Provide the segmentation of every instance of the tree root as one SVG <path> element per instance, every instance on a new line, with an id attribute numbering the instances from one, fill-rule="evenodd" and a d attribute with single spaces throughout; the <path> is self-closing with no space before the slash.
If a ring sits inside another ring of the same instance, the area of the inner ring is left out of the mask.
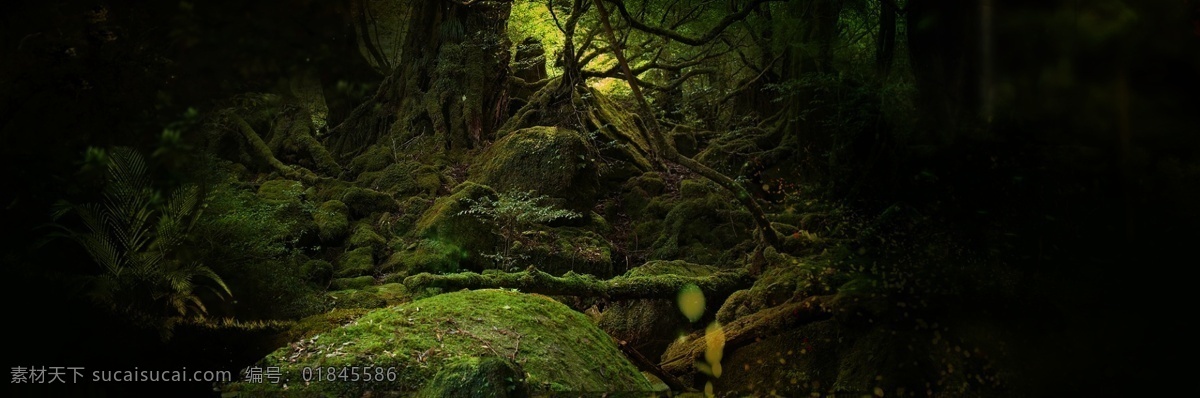
<path id="1" fill-rule="evenodd" d="M 707 277 L 689 277 L 674 275 L 642 276 L 630 277 L 622 276 L 607 280 L 598 280 L 591 276 L 569 273 L 561 277 L 557 277 L 531 267 L 524 272 L 487 274 L 465 273 L 438 275 L 423 273 L 407 277 L 403 282 L 411 291 L 431 287 L 441 288 L 447 290 L 501 288 L 519 289 L 524 292 L 563 296 L 598 297 L 615 300 L 646 299 L 674 299 L 681 289 L 690 284 L 696 285 L 710 301 L 718 301 L 741 289 L 749 288 L 754 282 L 748 273 L 740 269 L 719 272 Z"/>
<path id="2" fill-rule="evenodd" d="M 802 301 L 785 304 L 762 310 L 734 321 L 721 327 L 725 337 L 724 348 L 725 352 L 730 352 L 760 339 L 775 335 L 782 331 L 795 328 L 799 326 L 831 318 L 833 313 L 825 307 L 829 296 L 815 296 Z M 675 375 L 683 375 L 693 371 L 696 362 L 704 359 L 708 345 L 703 331 L 698 331 L 687 336 L 687 342 L 672 344 L 664 354 L 661 366 L 665 372 Z"/>
<path id="3" fill-rule="evenodd" d="M 268 165 L 275 170 L 287 178 L 303 181 L 307 184 L 316 184 L 321 178 L 311 171 L 301 167 L 290 166 L 285 164 L 276 158 L 270 148 L 246 121 L 241 117 L 232 113 L 225 115 L 245 140 L 250 147 L 249 154 Z"/>

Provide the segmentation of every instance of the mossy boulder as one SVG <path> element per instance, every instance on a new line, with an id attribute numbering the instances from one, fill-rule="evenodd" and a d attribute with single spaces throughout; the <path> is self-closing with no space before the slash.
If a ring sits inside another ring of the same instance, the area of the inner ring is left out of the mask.
<path id="1" fill-rule="evenodd" d="M 335 276 L 340 277 L 352 277 L 373 274 L 375 270 L 373 251 L 370 247 L 361 247 L 344 253 L 338 257 L 335 272 Z"/>
<path id="2" fill-rule="evenodd" d="M 409 193 L 415 190 L 416 184 L 414 176 L 420 164 L 412 161 L 405 161 L 403 162 L 391 163 L 381 170 L 375 171 L 364 172 L 358 175 L 356 179 L 356 184 L 370 189 L 394 195 Z"/>
<path id="3" fill-rule="evenodd" d="M 515 131 L 496 142 L 482 153 L 470 171 L 471 180 L 490 186 L 500 192 L 521 191 L 531 191 L 561 200 L 565 207 L 581 212 L 589 209 L 594 205 L 599 189 L 597 169 L 584 137 L 572 130 L 549 127 L 532 127 Z"/>
<path id="4" fill-rule="evenodd" d="M 839 287 L 846 284 L 848 277 L 843 273 L 835 271 L 833 264 L 834 260 L 828 255 L 799 258 L 778 252 L 773 248 L 766 248 L 763 253 L 766 264 L 765 270 L 750 289 L 741 290 L 731 295 L 717 313 L 717 320 L 723 323 L 728 323 L 761 310 L 779 305 L 789 301 L 800 300 L 811 296 L 829 294 Z M 857 294 L 860 283 L 856 282 L 850 288 Z"/>
<path id="5" fill-rule="evenodd" d="M 345 237 L 349 231 L 349 211 L 347 206 L 343 202 L 336 200 L 330 200 L 321 204 L 313 214 L 313 219 L 316 225 L 321 242 L 330 245 L 339 244 Z"/>
<path id="6" fill-rule="evenodd" d="M 610 243 L 596 232 L 574 227 L 560 227 L 558 228 L 542 228 L 532 231 L 527 231 L 523 236 L 523 242 L 517 242 L 512 249 L 513 254 L 528 256 L 521 262 L 536 265 L 538 269 L 553 275 L 560 275 L 570 272 L 593 275 L 602 278 L 614 276 L 612 254 L 615 250 Z"/>
<path id="7" fill-rule="evenodd" d="M 379 268 L 384 272 L 396 272 L 410 274 L 414 274 L 426 272 L 437 274 L 458 272 L 460 261 L 466 260 L 467 253 L 458 247 L 438 240 L 424 239 L 394 252 Z"/>
<path id="8" fill-rule="evenodd" d="M 370 248 L 373 254 L 376 256 L 382 255 L 386 248 L 386 240 L 378 233 L 372 227 L 369 223 L 359 222 L 354 227 L 354 231 L 346 241 L 349 248 Z"/>
<path id="9" fill-rule="evenodd" d="M 278 203 L 299 202 L 302 198 L 303 194 L 305 190 L 302 183 L 298 181 L 279 179 L 264 182 L 259 188 L 257 192 L 258 196 L 269 203 Z"/>
<path id="10" fill-rule="evenodd" d="M 365 217 L 374 213 L 381 213 L 390 211 L 394 211 L 398 208 L 398 204 L 390 195 L 380 192 L 374 190 L 357 187 L 350 187 L 345 190 L 340 200 L 349 208 L 351 215 L 360 218 Z"/>
<path id="11" fill-rule="evenodd" d="M 331 291 L 335 291 L 351 289 L 363 289 L 374 285 L 375 281 L 374 276 L 365 275 L 363 276 L 331 279 L 329 288 Z"/>
<path id="12" fill-rule="evenodd" d="M 377 294 L 366 290 L 360 290 L 362 287 L 347 287 L 343 290 L 335 291 L 328 293 L 332 307 L 340 309 L 348 309 L 357 308 L 370 309 L 381 308 L 387 306 L 387 302 Z M 368 283 L 374 283 L 373 279 Z"/>
<path id="13" fill-rule="evenodd" d="M 280 367 L 283 374 L 300 374 L 303 368 L 361 366 L 365 363 L 393 372 L 394 378 L 368 382 L 289 384 L 289 393 L 303 395 L 348 396 L 430 393 L 452 393 L 460 389 L 439 386 L 448 381 L 491 380 L 489 375 L 506 374 L 524 375 L 524 382 L 532 395 L 544 395 L 556 392 L 650 392 L 652 388 L 645 378 L 620 352 L 614 341 L 583 315 L 548 297 L 503 290 L 478 290 L 448 293 L 370 312 L 345 326 L 289 345 L 266 356 L 258 365 L 265 367 Z M 283 385 L 238 383 L 227 389 L 251 394 L 278 392 Z M 475 385 L 484 389 L 470 394 L 499 394 L 510 386 L 506 381 Z M 498 363 L 487 364 L 484 358 L 497 358 L 521 365 L 518 371 L 506 370 Z"/>
<path id="14" fill-rule="evenodd" d="M 754 226 L 750 214 L 730 198 L 714 193 L 697 198 L 680 200 L 671 207 L 663 220 L 663 230 L 653 242 L 651 259 L 682 259 L 695 262 L 713 264 L 731 261 L 730 249 L 751 239 Z M 653 206 L 653 200 L 648 209 Z"/>
<path id="15" fill-rule="evenodd" d="M 307 281 L 312 282 L 319 285 L 323 285 L 329 282 L 333 275 L 334 268 L 332 264 L 328 261 L 320 259 L 312 259 L 305 262 L 301 267 L 301 273 Z"/>
<path id="16" fill-rule="evenodd" d="M 496 192 L 489 187 L 470 182 L 458 185 L 450 195 L 437 199 L 422 215 L 413 227 L 416 236 L 438 242 L 442 246 L 441 251 L 448 253 L 457 253 L 460 267 L 479 271 L 492 262 L 480 254 L 495 253 L 498 242 L 497 237 L 491 232 L 492 228 L 476 217 L 460 213 L 470 207 L 468 200 L 477 200 L 484 197 L 496 198 Z"/>
<path id="17" fill-rule="evenodd" d="M 666 349 L 669 344 L 680 336 L 703 328 L 706 324 L 703 320 L 711 319 L 712 309 L 706 309 L 705 316 L 696 322 L 691 322 L 680 310 L 675 300 L 653 299 L 619 301 L 610 306 L 602 313 L 598 326 L 615 338 L 625 341 L 647 358 L 658 358 Z M 675 275 L 694 277 L 708 276 L 717 271 L 715 267 L 678 261 L 651 261 L 626 273 L 627 276 L 642 276 Z"/>
<path id="18" fill-rule="evenodd" d="M 365 172 L 372 172 L 382 170 L 392 163 L 395 163 L 395 157 L 391 149 L 383 145 L 376 145 L 369 148 L 361 154 L 355 157 L 348 165 L 351 178 Z"/>
<path id="19" fill-rule="evenodd" d="M 364 290 L 375 294 L 385 301 L 386 305 L 395 305 L 411 301 L 412 297 L 406 286 L 401 283 L 384 283 L 386 284 L 371 286 L 364 289 Z"/>
<path id="20" fill-rule="evenodd" d="M 400 201 L 398 211 L 393 214 L 392 223 L 388 228 L 395 236 L 404 235 L 411 231 L 416 222 L 426 210 L 430 208 L 433 202 L 431 198 L 419 196 L 410 196 Z"/>

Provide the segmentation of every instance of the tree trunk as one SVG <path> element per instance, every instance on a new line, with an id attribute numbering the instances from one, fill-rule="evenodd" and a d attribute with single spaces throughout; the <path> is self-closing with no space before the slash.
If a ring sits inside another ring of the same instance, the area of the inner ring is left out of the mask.
<path id="1" fill-rule="evenodd" d="M 392 18 L 356 18 L 356 24 L 391 24 L 399 32 L 387 37 L 371 36 L 372 29 L 360 29 L 365 56 L 386 73 L 386 77 L 374 96 L 356 108 L 346 120 L 330 131 L 330 147 L 341 156 L 351 156 L 376 143 L 407 139 L 420 135 L 432 134 L 443 149 L 449 151 L 476 147 L 493 132 L 498 122 L 506 116 L 506 85 L 508 73 L 509 49 L 505 28 L 511 7 L 510 2 L 497 2 L 438 0 L 403 0 L 400 5 L 390 4 L 387 10 Z M 366 2 L 362 11 L 366 16 L 381 1 L 359 0 Z M 399 51 L 386 51 L 398 47 Z"/>
<path id="2" fill-rule="evenodd" d="M 909 56 L 918 91 L 918 108 L 924 125 L 938 136 L 925 138 L 930 143 L 948 146 L 953 145 L 963 131 L 976 117 L 979 102 L 978 87 L 979 66 L 978 57 L 978 0 L 967 1 L 949 0 L 910 0 L 906 8 Z"/>
<path id="3" fill-rule="evenodd" d="M 897 10 L 893 1 L 885 0 L 881 0 L 880 5 L 879 24 L 876 47 L 876 62 L 877 78 L 879 82 L 885 81 L 890 72 L 891 67 L 894 60 Z"/>

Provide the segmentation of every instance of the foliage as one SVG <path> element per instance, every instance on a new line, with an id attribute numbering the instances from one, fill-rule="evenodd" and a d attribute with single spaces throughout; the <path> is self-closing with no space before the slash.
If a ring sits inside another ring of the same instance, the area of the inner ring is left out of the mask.
<path id="1" fill-rule="evenodd" d="M 229 180 L 230 176 L 217 167 L 212 167 L 205 172 L 211 178 L 223 180 L 214 184 L 206 210 L 189 239 L 194 255 L 203 259 L 228 279 L 231 290 L 238 295 L 237 305 L 226 309 L 231 317 L 272 319 L 301 317 L 323 309 L 318 283 L 327 278 L 309 274 L 315 270 L 304 265 L 308 262 L 304 240 L 318 229 L 313 224 L 314 213 L 319 212 L 314 203 L 301 199 L 301 192 L 294 190 L 283 190 L 278 193 L 287 196 L 282 200 L 268 200 L 239 183 Z"/>
<path id="2" fill-rule="evenodd" d="M 536 224 L 542 224 L 564 219 L 571 219 L 580 217 L 579 213 L 564 209 L 557 209 L 552 206 L 540 204 L 548 198 L 543 195 L 533 196 L 533 191 L 511 191 L 498 194 L 498 198 L 484 197 L 477 199 L 466 199 L 470 207 L 460 212 L 461 215 L 469 215 L 492 222 L 494 233 L 503 239 L 502 250 L 486 256 L 492 259 L 503 269 L 508 269 L 514 266 L 516 260 L 521 259 L 513 256 L 511 250 L 514 244 L 522 239 L 523 232 L 528 230 Z"/>
<path id="3" fill-rule="evenodd" d="M 217 294 L 216 298 L 232 294 L 220 276 L 199 261 L 186 257 L 184 247 L 201 214 L 206 198 L 195 185 L 180 186 L 165 198 L 151 187 L 147 164 L 142 156 L 130 148 L 118 147 L 101 156 L 97 150 L 89 150 L 90 157 L 107 162 L 105 185 L 99 202 L 80 204 L 60 203 L 54 215 L 56 221 L 70 213 L 76 214 L 83 224 L 83 229 L 73 229 L 59 224 L 65 236 L 79 243 L 101 268 L 101 273 L 93 278 L 90 295 L 93 299 L 108 308 L 124 314 L 140 324 L 157 328 L 165 339 L 170 337 L 173 326 L 182 321 L 202 317 L 208 312 L 198 288 L 206 288 Z"/>

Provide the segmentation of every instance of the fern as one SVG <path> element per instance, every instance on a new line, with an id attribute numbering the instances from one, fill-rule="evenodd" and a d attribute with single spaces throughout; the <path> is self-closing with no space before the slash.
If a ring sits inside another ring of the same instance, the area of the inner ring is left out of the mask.
<path id="1" fill-rule="evenodd" d="M 61 201 L 53 214 L 56 222 L 68 214 L 77 214 L 83 228 L 73 229 L 57 224 L 65 236 L 79 243 L 101 268 L 100 274 L 93 277 L 89 296 L 96 302 L 110 309 L 126 314 L 134 321 L 159 328 L 164 338 L 169 338 L 171 328 L 182 320 L 204 316 L 208 310 L 195 290 L 199 287 L 209 288 L 219 299 L 232 294 L 218 274 L 202 264 L 181 258 L 178 251 L 185 243 L 203 208 L 205 198 L 196 186 L 186 185 L 174 190 L 162 206 L 155 206 L 159 199 L 151 185 L 146 162 L 141 155 L 129 148 L 114 148 L 107 157 L 106 182 L 99 203 L 73 204 Z"/>

